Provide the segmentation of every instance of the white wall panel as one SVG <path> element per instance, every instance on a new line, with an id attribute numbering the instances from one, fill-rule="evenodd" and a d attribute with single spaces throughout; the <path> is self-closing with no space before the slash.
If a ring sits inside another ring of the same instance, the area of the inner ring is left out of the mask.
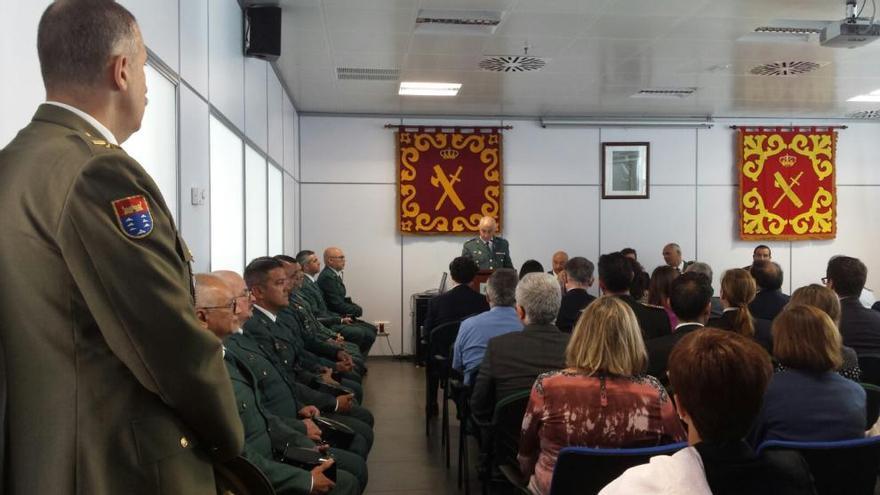
<path id="1" fill-rule="evenodd" d="M 639 261 L 649 273 L 657 266 L 663 263 L 662 249 L 666 243 L 675 242 L 681 246 L 683 257 L 689 261 L 695 258 L 695 237 L 696 219 L 694 214 L 696 201 L 694 187 L 662 186 L 653 186 L 651 190 L 651 198 L 646 200 L 602 200 L 601 205 L 600 228 L 600 249 L 602 253 L 617 251 L 625 247 L 631 247 L 637 250 Z"/>
<path id="2" fill-rule="evenodd" d="M 697 206 L 698 217 L 697 224 L 697 249 L 695 258 L 712 266 L 714 276 L 713 285 L 716 295 L 720 294 L 720 281 L 725 270 L 732 268 L 739 268 L 749 265 L 752 261 L 752 254 L 755 246 L 762 244 L 770 246 L 773 260 L 782 266 L 785 276 L 783 291 L 789 291 L 790 242 L 744 241 L 740 240 L 738 226 L 738 186 L 705 186 L 698 189 Z"/>
<path id="3" fill-rule="evenodd" d="M 297 116 L 293 105 L 286 96 L 282 98 L 283 102 L 283 166 L 287 171 L 295 176 L 298 176 L 298 159 Z"/>
<path id="4" fill-rule="evenodd" d="M 391 341 L 396 353 L 399 349 L 401 325 L 401 249 L 394 219 L 394 196 L 395 186 L 379 184 L 350 185 L 301 184 L 303 233 L 302 248 L 321 253 L 326 247 L 337 246 L 344 250 L 346 258 L 345 283 L 348 295 L 365 309 L 363 319 L 367 321 L 386 320 L 390 322 Z M 373 350 L 373 354 L 382 354 L 386 352 L 384 343 L 378 341 Z"/>
<path id="5" fill-rule="evenodd" d="M 270 66 L 267 73 L 268 85 L 267 93 L 268 109 L 268 155 L 278 163 L 283 163 L 284 158 L 283 153 L 283 141 L 284 137 L 283 128 L 283 90 L 275 72 Z"/>
<path id="6" fill-rule="evenodd" d="M 738 155 L 737 150 L 738 142 L 737 131 L 732 129 L 727 125 L 717 125 L 710 129 L 697 129 L 697 154 L 698 175 L 697 179 L 699 184 L 716 185 L 738 185 Z"/>
<path id="7" fill-rule="evenodd" d="M 393 131 L 384 128 L 385 124 L 394 121 L 384 118 L 347 118 L 341 119 L 333 117 L 302 117 L 300 120 L 301 128 L 301 180 L 305 182 L 376 183 L 395 183 L 395 145 Z"/>
<path id="8" fill-rule="evenodd" d="M 851 124 L 848 129 L 838 130 L 837 155 L 837 175 L 836 179 L 838 185 L 867 184 L 880 185 L 880 167 L 876 166 L 877 158 L 877 144 L 880 139 L 880 126 L 873 124 Z"/>
<path id="9" fill-rule="evenodd" d="M 245 133 L 262 151 L 267 152 L 267 62 L 253 58 L 244 58 L 245 76 L 244 96 L 245 100 Z"/>
<path id="10" fill-rule="evenodd" d="M 126 7 L 136 17 L 146 45 L 167 65 L 175 71 L 179 71 L 179 33 L 178 0 L 120 0 L 119 3 Z"/>
<path id="11" fill-rule="evenodd" d="M 602 128 L 600 136 L 600 142 L 650 142 L 650 160 L 649 181 L 650 185 L 695 184 L 696 152 L 696 130 L 692 129 L 612 129 Z M 602 151 L 600 143 L 599 154 Z"/>
<path id="12" fill-rule="evenodd" d="M 297 191 L 298 186 L 294 179 L 288 174 L 284 174 L 283 179 L 283 212 L 284 234 L 283 244 L 285 253 L 292 256 L 296 254 L 299 250 L 297 244 L 299 224 L 298 213 L 298 203 L 299 195 Z"/>
<path id="13" fill-rule="evenodd" d="M 0 123 L 0 148 L 4 147 L 15 135 L 18 131 L 29 123 L 37 107 L 45 98 L 36 47 L 36 29 L 40 16 L 50 2 L 46 0 L 19 2 L 0 0 L 0 75 L 0 107 L 3 113 Z"/>
<path id="14" fill-rule="evenodd" d="M 510 130 L 505 130 L 503 143 L 504 179 L 505 184 L 599 184 L 601 179 L 600 170 L 600 157 L 598 152 L 599 130 L 588 128 L 560 128 L 546 129 L 541 127 L 537 121 L 504 121 L 514 127 Z"/>
<path id="15" fill-rule="evenodd" d="M 180 55 L 180 76 L 200 94 L 204 97 L 208 98 L 208 0 L 184 0 L 179 2 L 180 6 L 180 42 L 181 46 Z"/>
<path id="16" fill-rule="evenodd" d="M 511 257 L 517 269 L 528 259 L 538 260 L 549 271 L 553 253 L 558 250 L 565 250 L 571 256 L 583 256 L 596 263 L 599 255 L 599 241 L 596 234 L 599 229 L 599 200 L 600 194 L 598 186 L 507 186 L 504 191 L 506 206 L 507 230 L 504 236 L 510 241 Z M 596 286 L 590 291 L 595 293 Z"/>
<path id="17" fill-rule="evenodd" d="M 880 292 L 880 252 L 877 248 L 879 242 L 877 226 L 880 226 L 880 211 L 877 207 L 877 199 L 880 195 L 880 186 L 838 186 L 838 221 L 837 225 L 838 233 L 837 239 L 831 240 L 793 243 L 792 252 L 792 287 L 797 288 L 810 283 L 821 283 L 820 278 L 824 277 L 828 259 L 835 255 L 844 255 L 856 257 L 863 261 L 868 267 L 867 287 L 872 288 L 876 293 Z"/>
<path id="18" fill-rule="evenodd" d="M 242 12 L 237 2 L 224 0 L 211 2 L 209 10 L 209 91 L 211 103 L 240 130 L 244 130 L 244 76 L 243 47 L 243 27 Z"/>
<path id="19" fill-rule="evenodd" d="M 182 200 L 180 204 L 180 226 L 182 235 L 194 255 L 194 270 L 201 273 L 210 269 L 210 196 L 203 205 L 192 205 L 190 191 L 194 186 L 208 192 L 210 169 L 209 161 L 210 145 L 209 106 L 186 86 L 180 86 L 180 187 Z"/>

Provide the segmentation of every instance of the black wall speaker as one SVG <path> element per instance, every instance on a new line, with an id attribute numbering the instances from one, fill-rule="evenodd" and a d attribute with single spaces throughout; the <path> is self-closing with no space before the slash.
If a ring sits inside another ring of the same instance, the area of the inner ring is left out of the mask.
<path id="1" fill-rule="evenodd" d="M 274 61 L 280 56 L 281 46 L 281 8 L 273 6 L 252 6 L 245 9 L 245 55 L 270 61 Z"/>

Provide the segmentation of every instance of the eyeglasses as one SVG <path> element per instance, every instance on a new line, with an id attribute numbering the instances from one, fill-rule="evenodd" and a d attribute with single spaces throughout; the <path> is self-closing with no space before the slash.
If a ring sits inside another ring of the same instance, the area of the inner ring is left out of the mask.
<path id="1" fill-rule="evenodd" d="M 344 254 L 339 256 L 330 256 L 327 258 L 333 259 L 337 259 L 344 260 L 345 258 Z"/>
<path id="2" fill-rule="evenodd" d="M 234 298 L 235 299 L 247 298 L 248 299 L 250 298 L 252 294 L 250 289 L 245 289 L 242 294 L 239 295 Z"/>
<path id="3" fill-rule="evenodd" d="M 230 304 L 225 305 L 221 306 L 205 307 L 199 307 L 196 309 L 207 310 L 230 309 L 234 314 L 236 311 L 238 306 L 237 303 L 237 298 L 233 298 Z"/>

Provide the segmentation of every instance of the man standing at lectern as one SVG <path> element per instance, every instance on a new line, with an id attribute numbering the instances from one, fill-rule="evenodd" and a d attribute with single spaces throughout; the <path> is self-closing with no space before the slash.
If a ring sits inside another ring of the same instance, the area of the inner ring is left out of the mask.
<path id="1" fill-rule="evenodd" d="M 478 226 L 480 236 L 467 241 L 463 247 L 462 256 L 470 258 L 476 262 L 480 270 L 488 269 L 493 270 L 500 268 L 514 268 L 510 255 L 508 241 L 500 237 L 496 237 L 497 225 L 496 220 L 489 216 L 484 216 L 480 221 Z"/>

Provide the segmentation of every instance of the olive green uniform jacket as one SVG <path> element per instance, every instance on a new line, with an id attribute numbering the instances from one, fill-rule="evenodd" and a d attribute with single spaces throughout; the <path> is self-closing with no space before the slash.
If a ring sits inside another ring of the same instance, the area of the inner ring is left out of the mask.
<path id="1" fill-rule="evenodd" d="M 342 334 L 346 340 L 356 344 L 363 355 L 367 355 L 375 340 L 377 331 L 376 327 L 367 322 L 356 320 L 349 324 L 342 324 L 341 315 L 329 310 L 324 299 L 324 295 L 318 284 L 307 276 L 302 287 L 298 292 L 304 300 L 308 301 L 316 318 L 325 325 Z"/>
<path id="2" fill-rule="evenodd" d="M 318 276 L 317 283 L 323 294 L 328 309 L 341 315 L 355 317 L 361 317 L 363 314 L 363 309 L 347 296 L 345 287 L 340 276 L 334 270 L 329 267 L 325 267 Z"/>
<path id="3" fill-rule="evenodd" d="M 510 255 L 509 246 L 508 241 L 500 237 L 493 237 L 491 253 L 484 241 L 481 238 L 477 237 L 469 240 L 463 245 L 462 256 L 469 258 L 476 262 L 480 270 L 487 269 L 494 270 L 500 268 L 514 268 Z"/>
<path id="4" fill-rule="evenodd" d="M 0 337 L 5 351 L 8 392 L 4 488 L 6 494 L 36 494 L 127 495 L 171 493 L 216 494 L 211 458 L 231 458 L 242 452 L 243 434 L 218 338 L 200 328 L 193 307 L 189 250 L 180 238 L 160 191 L 142 167 L 121 149 L 102 140 L 98 132 L 74 113 L 47 103 L 39 107 L 32 121 L 0 153 L 0 209 L 4 223 L 0 244 Z M 145 236 L 127 235 L 112 202 L 136 196 L 147 204 Z"/>

